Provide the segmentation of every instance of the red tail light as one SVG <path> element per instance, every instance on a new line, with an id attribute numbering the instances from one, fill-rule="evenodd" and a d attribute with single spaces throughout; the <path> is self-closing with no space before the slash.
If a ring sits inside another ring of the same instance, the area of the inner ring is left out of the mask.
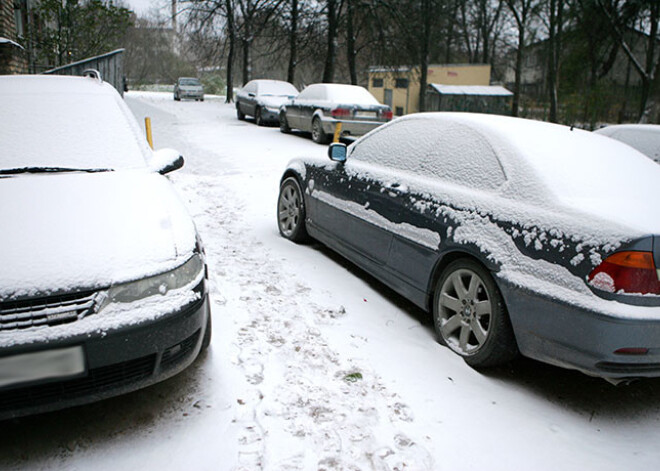
<path id="1" fill-rule="evenodd" d="M 352 111 L 348 108 L 336 108 L 331 111 L 332 118 L 339 119 L 350 117 Z"/>
<path id="2" fill-rule="evenodd" d="M 393 117 L 393 112 L 390 110 L 385 110 L 387 111 L 383 111 L 382 114 L 383 118 L 387 120 L 391 120 Z"/>
<path id="3" fill-rule="evenodd" d="M 589 274 L 588 279 L 591 285 L 599 289 L 613 293 L 621 291 L 626 293 L 649 294 L 660 294 L 660 283 L 651 252 L 631 251 L 624 251 L 613 254 L 607 258 Z"/>

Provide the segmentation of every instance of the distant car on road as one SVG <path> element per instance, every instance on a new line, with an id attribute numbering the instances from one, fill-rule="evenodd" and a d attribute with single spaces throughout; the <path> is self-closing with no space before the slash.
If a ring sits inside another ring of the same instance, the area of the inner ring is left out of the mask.
<path id="1" fill-rule="evenodd" d="M 638 150 L 656 162 L 660 164 L 660 125 L 648 124 L 625 124 L 621 125 L 612 125 L 596 130 L 595 132 L 623 142 Z"/>
<path id="2" fill-rule="evenodd" d="M 199 79 L 190 77 L 180 77 L 177 81 L 174 87 L 174 91 L 173 93 L 175 101 L 179 101 L 182 99 L 193 99 L 197 101 L 204 101 L 204 89 Z"/>
<path id="3" fill-rule="evenodd" d="M 341 84 L 314 84 L 308 86 L 296 97 L 281 107 L 279 116 L 280 130 L 286 134 L 294 129 L 306 132 L 310 132 L 314 141 L 321 144 L 327 144 L 333 137 L 337 123 L 342 122 L 341 136 L 361 136 L 392 119 L 392 112 L 389 106 L 382 105 L 363 87 Z"/>
<path id="4" fill-rule="evenodd" d="M 273 80 L 259 79 L 248 82 L 236 95 L 235 103 L 236 101 L 237 119 L 244 120 L 246 116 L 253 116 L 257 125 L 261 126 L 269 123 L 278 122 L 280 106 L 288 101 L 298 95 L 298 90 L 291 84 L 285 81 Z"/>
<path id="5" fill-rule="evenodd" d="M 87 403 L 135 390 L 171 377 L 190 365 L 211 340 L 211 322 L 204 251 L 193 222 L 165 174 L 183 166 L 183 158 L 170 148 L 152 152 L 130 110 L 115 89 L 98 78 L 40 76 L 0 76 L 0 221 L 0 420 Z"/>
<path id="6" fill-rule="evenodd" d="M 314 158 L 294 159 L 283 173 L 277 207 L 280 234 L 297 243 L 310 236 L 327 245 L 419 306 L 433 313 L 438 339 L 475 368 L 506 363 L 518 354 L 616 381 L 639 377 L 660 376 L 660 184 L 660 167 L 626 145 L 589 132 L 541 122 L 501 116 L 460 113 L 420 113 L 397 119 L 348 146 L 337 142 L 329 147 L 330 160 Z"/>

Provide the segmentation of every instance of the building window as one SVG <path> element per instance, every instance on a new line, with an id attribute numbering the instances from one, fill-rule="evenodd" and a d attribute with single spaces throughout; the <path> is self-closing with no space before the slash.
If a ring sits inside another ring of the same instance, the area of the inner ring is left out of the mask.
<path id="1" fill-rule="evenodd" d="M 403 107 L 401 107 L 397 106 L 396 108 L 395 106 L 395 115 L 398 116 L 402 116 L 404 114 Z"/>
<path id="2" fill-rule="evenodd" d="M 397 78 L 395 81 L 395 88 L 408 88 L 408 86 L 409 82 L 407 78 Z"/>
<path id="3" fill-rule="evenodd" d="M 383 86 L 383 79 L 381 78 L 373 78 L 372 81 L 372 87 L 375 88 L 382 88 Z"/>

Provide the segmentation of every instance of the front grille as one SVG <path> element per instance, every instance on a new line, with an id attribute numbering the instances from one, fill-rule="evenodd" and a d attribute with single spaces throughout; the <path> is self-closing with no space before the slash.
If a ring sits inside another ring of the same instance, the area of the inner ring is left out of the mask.
<path id="1" fill-rule="evenodd" d="M 196 345 L 201 330 L 197 330 L 194 334 L 178 344 L 168 348 L 163 354 L 161 361 L 161 368 L 164 369 L 174 365 L 182 360 L 190 354 Z"/>
<path id="2" fill-rule="evenodd" d="M 37 326 L 53 326 L 72 322 L 81 319 L 94 311 L 97 295 L 97 291 L 87 291 L 85 292 L 64 294 L 45 297 L 14 301 L 7 301 L 0 303 L 0 331 L 24 329 Z"/>
<path id="3" fill-rule="evenodd" d="M 156 360 L 156 353 L 147 356 L 125 362 L 89 370 L 87 377 L 15 389 L 0 393 L 0 412 L 48 404 L 62 400 L 67 400 L 90 395 L 102 393 L 108 390 L 146 378 L 153 374 Z"/>

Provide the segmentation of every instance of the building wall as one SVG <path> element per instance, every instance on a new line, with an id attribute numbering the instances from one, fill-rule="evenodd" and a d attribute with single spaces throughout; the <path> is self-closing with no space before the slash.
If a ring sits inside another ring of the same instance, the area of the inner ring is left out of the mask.
<path id="1" fill-rule="evenodd" d="M 27 52 L 10 44 L 0 44 L 0 74 L 6 74 L 27 73 L 28 67 Z M 0 0 L 0 36 L 11 40 L 21 44 L 23 39 L 19 37 L 16 21 L 15 0 Z M 24 14 L 23 10 L 19 9 L 18 14 L 22 18 Z M 16 5 L 25 6 L 25 2 L 17 2 Z"/>
<path id="2" fill-rule="evenodd" d="M 372 67 L 369 72 L 369 82 L 368 89 L 379 102 L 390 105 L 395 115 L 414 113 L 419 111 L 420 77 L 419 68 L 413 67 L 390 68 Z M 480 64 L 448 64 L 444 65 L 430 65 L 428 69 L 427 82 L 449 85 L 490 85 L 490 78 L 491 66 Z"/>

